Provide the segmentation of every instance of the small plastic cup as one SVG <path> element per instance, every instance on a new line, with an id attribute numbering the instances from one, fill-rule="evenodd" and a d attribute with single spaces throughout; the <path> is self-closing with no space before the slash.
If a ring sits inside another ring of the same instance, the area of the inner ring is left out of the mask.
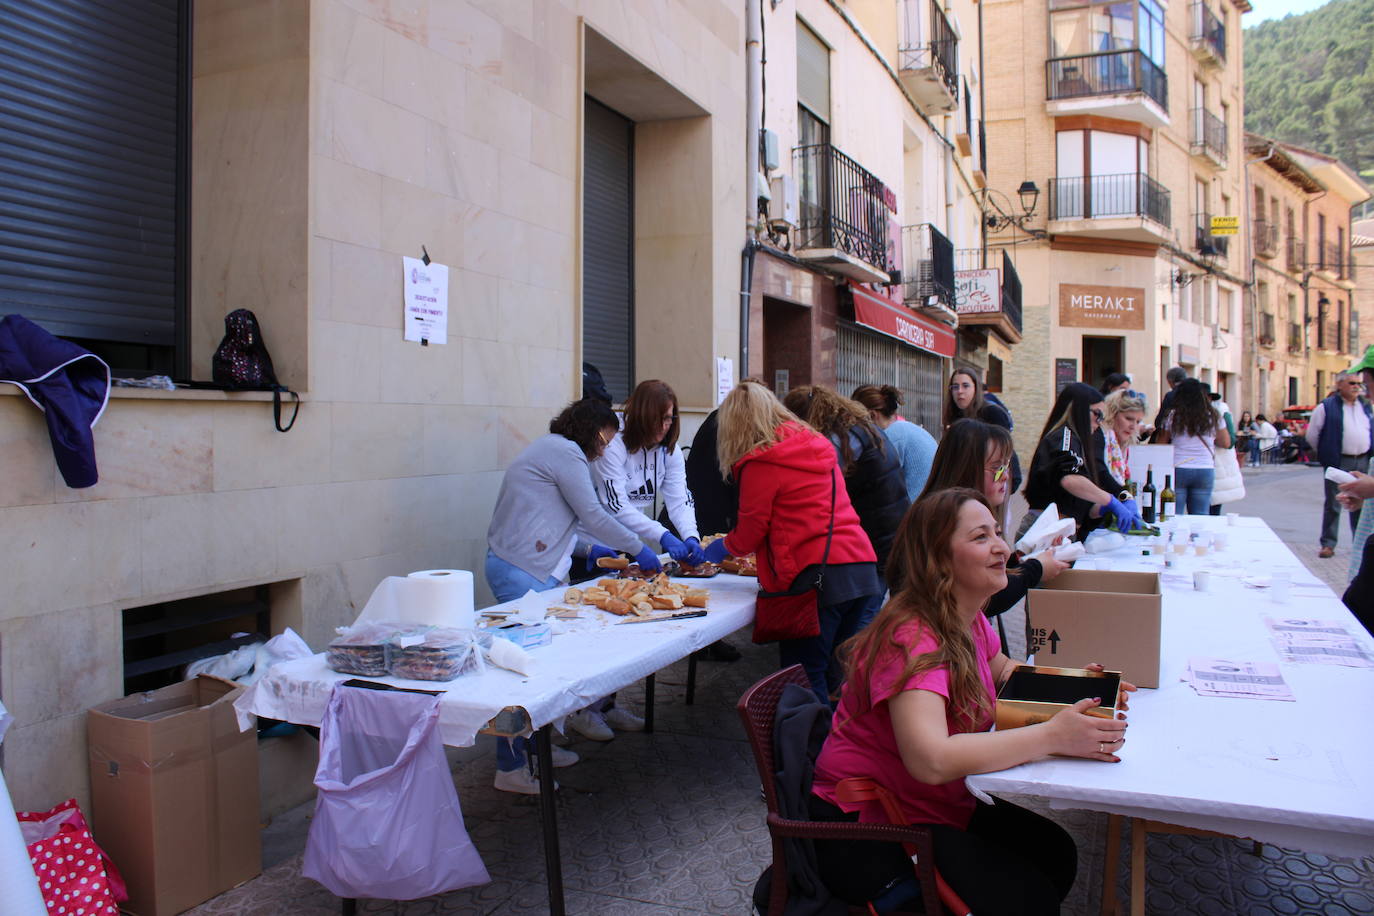
<path id="1" fill-rule="evenodd" d="M 1236 526 L 1239 518 L 1239 513 L 1226 513 L 1227 525 L 1230 526 Z"/>
<path id="2" fill-rule="evenodd" d="M 1289 597 L 1291 582 L 1291 573 L 1286 572 L 1274 572 L 1271 576 L 1271 599 L 1277 603 L 1286 603 Z"/>
<path id="3" fill-rule="evenodd" d="M 1210 572 L 1206 570 L 1198 570 L 1193 573 L 1193 586 L 1196 591 L 1203 592 L 1208 592 L 1210 589 Z"/>

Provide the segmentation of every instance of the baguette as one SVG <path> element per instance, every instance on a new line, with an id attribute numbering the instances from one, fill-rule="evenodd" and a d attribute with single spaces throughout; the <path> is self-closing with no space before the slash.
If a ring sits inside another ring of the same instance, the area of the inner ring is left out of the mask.
<path id="1" fill-rule="evenodd" d="M 707 607 L 709 595 L 709 592 L 703 589 L 695 589 L 687 592 L 683 600 L 684 605 L 691 607 Z"/>
<path id="2" fill-rule="evenodd" d="M 599 557 L 595 564 L 600 568 L 607 569 L 626 569 L 630 564 L 629 558 L 622 556 L 615 556 L 613 557 Z"/>
<path id="3" fill-rule="evenodd" d="M 601 609 L 620 616 L 625 616 L 631 614 L 631 605 L 622 599 L 613 597 L 607 599 Z"/>
<path id="4" fill-rule="evenodd" d="M 675 593 L 671 594 L 655 596 L 650 599 L 653 609 L 658 610 L 675 610 L 683 608 L 683 600 L 681 595 Z"/>
<path id="5" fill-rule="evenodd" d="M 569 587 L 565 592 L 563 600 L 567 605 L 578 605 L 582 603 L 583 597 L 583 589 L 575 587 Z"/>

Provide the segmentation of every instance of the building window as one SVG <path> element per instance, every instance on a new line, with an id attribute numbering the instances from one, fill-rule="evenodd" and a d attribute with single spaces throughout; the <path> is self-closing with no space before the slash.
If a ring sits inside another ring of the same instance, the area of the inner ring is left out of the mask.
<path id="1" fill-rule="evenodd" d="M 1051 0 L 1051 52 L 1055 58 L 1131 49 L 1138 49 L 1162 69 L 1165 63 L 1165 37 L 1163 8 L 1153 0 L 1141 0 L 1137 2 L 1103 2 L 1087 4 L 1073 0 Z"/>
<path id="2" fill-rule="evenodd" d="M 584 102 L 583 308 L 583 360 L 599 368 L 611 396 L 618 402 L 626 400 L 634 386 L 635 303 L 634 298 L 634 123 L 588 96 Z"/>
<path id="3" fill-rule="evenodd" d="M 985 383 L 985 390 L 994 393 L 1001 393 L 1003 389 L 1003 361 L 997 357 L 989 355 Z"/>
<path id="4" fill-rule="evenodd" d="M 1232 326 L 1232 314 L 1234 307 L 1234 295 L 1232 290 L 1228 289 L 1220 289 L 1219 308 L 1219 326 L 1221 331 L 1230 331 Z"/>
<path id="5" fill-rule="evenodd" d="M 59 336 L 70 338 L 106 359 L 119 375 L 189 374 L 185 341 L 189 239 L 189 0 L 148 0 L 102 13 L 77 0 L 54 0 L 41 4 L 6 4 L 0 41 L 0 240 L 0 313 L 20 313 Z"/>
<path id="6" fill-rule="evenodd" d="M 1155 182 L 1148 177 L 1149 143 L 1138 136 L 1097 130 L 1067 130 L 1056 133 L 1057 154 L 1056 175 L 1051 203 L 1054 208 L 1053 219 L 1072 219 L 1140 215 L 1149 215 L 1167 224 L 1167 190 L 1160 196 Z"/>

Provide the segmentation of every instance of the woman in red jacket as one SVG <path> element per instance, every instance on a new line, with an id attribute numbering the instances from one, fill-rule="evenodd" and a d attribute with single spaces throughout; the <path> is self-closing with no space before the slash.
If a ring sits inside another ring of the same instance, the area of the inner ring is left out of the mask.
<path id="1" fill-rule="evenodd" d="M 770 603 L 761 601 L 755 629 L 784 627 L 800 635 L 778 640 L 782 666 L 803 665 L 819 698 L 830 704 L 844 678 L 833 648 L 863 628 L 880 608 L 885 590 L 877 574 L 875 552 L 849 499 L 833 445 L 787 410 L 765 385 L 747 380 L 735 388 L 722 403 L 718 415 L 717 459 L 723 476 L 734 479 L 740 496 L 736 528 L 707 547 L 706 557 L 716 563 L 728 556 L 755 553 L 761 590 L 778 592 L 813 583 L 817 595 L 814 619 L 769 620 Z"/>

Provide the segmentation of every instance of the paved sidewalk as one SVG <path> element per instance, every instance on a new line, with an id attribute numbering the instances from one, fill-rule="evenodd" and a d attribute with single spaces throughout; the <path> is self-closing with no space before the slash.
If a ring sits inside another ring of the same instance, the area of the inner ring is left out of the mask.
<path id="1" fill-rule="evenodd" d="M 749 890 L 771 855 L 752 759 L 733 706 L 748 685 L 776 668 L 775 649 L 749 645 L 743 633 L 731 638 L 746 656 L 734 664 L 700 663 L 696 705 L 684 706 L 685 662 L 663 671 L 658 678 L 658 730 L 654 735 L 622 734 L 606 745 L 579 739 L 571 745 L 584 759 L 576 766 L 560 770 L 559 817 L 569 912 L 581 914 L 749 914 Z M 1374 859 L 1339 859 L 1264 846 L 1258 853 L 1244 841 L 1156 835 L 1148 838 L 1147 912 L 1161 914 L 1374 914 Z M 450 754 L 469 830 L 493 877 L 491 885 L 409 903 L 366 901 L 359 911 L 374 914 L 502 914 L 546 912 L 537 799 L 500 793 L 490 788 L 494 764 L 490 740 Z M 338 900 L 299 873 L 311 804 L 280 817 L 264 832 L 264 875 L 190 912 L 196 916 L 324 916 L 340 912 Z M 1247 499 L 1226 509 L 1264 517 L 1313 571 L 1335 588 L 1344 588 L 1349 552 L 1349 527 L 1334 559 L 1316 557 L 1322 488 L 1318 470 L 1282 466 L 1246 472 Z M 1074 834 L 1080 849 L 1079 879 L 1063 911 L 1082 916 L 1099 911 L 1106 827 L 1104 815 L 1072 811 L 1051 813 Z M 622 691 L 621 699 L 640 704 L 641 690 Z M 1119 897 L 1125 906 L 1130 890 L 1120 881 Z M 1123 862 L 1129 854 L 1129 837 L 1123 840 Z"/>

